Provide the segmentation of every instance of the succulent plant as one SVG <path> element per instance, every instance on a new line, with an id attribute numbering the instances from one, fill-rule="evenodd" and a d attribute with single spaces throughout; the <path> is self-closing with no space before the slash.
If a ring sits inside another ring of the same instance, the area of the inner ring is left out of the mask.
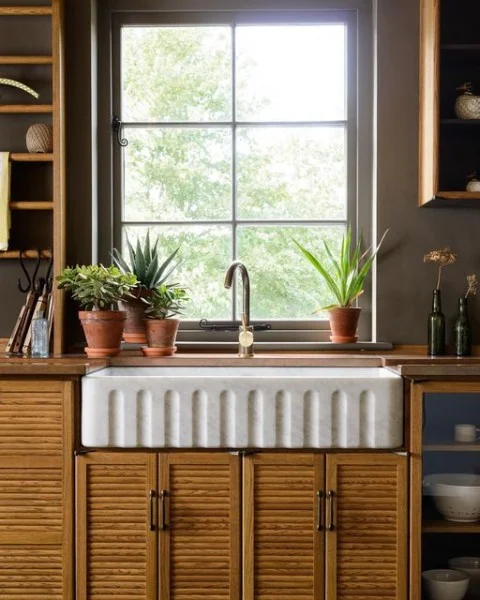
<path id="1" fill-rule="evenodd" d="M 145 312 L 145 317 L 153 319 L 158 319 L 162 320 L 171 318 L 181 313 L 183 308 L 183 303 L 189 300 L 186 289 L 176 284 L 163 284 L 153 290 L 152 294 L 146 298 L 142 298 L 142 302 L 147 305 Z"/>
<path id="2" fill-rule="evenodd" d="M 178 248 L 173 252 L 161 263 L 158 246 L 159 242 L 159 235 L 152 246 L 150 239 L 150 232 L 148 229 L 143 248 L 138 237 L 135 249 L 127 236 L 127 245 L 129 254 L 130 266 L 118 250 L 114 248 L 111 255 L 114 263 L 123 274 L 132 273 L 136 276 L 139 287 L 150 290 L 154 290 L 164 283 L 179 264 L 171 264 L 180 249 Z"/>
<path id="3" fill-rule="evenodd" d="M 101 264 L 85 266 L 66 267 L 57 278 L 59 289 L 65 289 L 71 291 L 73 299 L 77 301 L 81 307 L 87 310 L 109 310 L 113 304 L 130 295 L 130 291 L 137 283 L 135 275 L 128 273 L 123 273 L 115 266 L 106 267 Z"/>

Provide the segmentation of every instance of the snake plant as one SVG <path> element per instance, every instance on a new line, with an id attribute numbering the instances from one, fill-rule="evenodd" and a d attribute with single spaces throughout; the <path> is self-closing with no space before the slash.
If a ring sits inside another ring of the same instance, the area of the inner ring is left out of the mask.
<path id="1" fill-rule="evenodd" d="M 138 283 L 138 287 L 150 290 L 156 289 L 165 282 L 178 265 L 180 263 L 171 264 L 180 249 L 178 248 L 168 256 L 165 260 L 161 261 L 158 245 L 159 243 L 158 235 L 152 246 L 148 229 L 143 247 L 138 238 L 135 248 L 127 236 L 127 245 L 129 254 L 130 266 L 118 250 L 114 248 L 111 255 L 114 263 L 123 273 L 132 273 L 136 276 Z"/>

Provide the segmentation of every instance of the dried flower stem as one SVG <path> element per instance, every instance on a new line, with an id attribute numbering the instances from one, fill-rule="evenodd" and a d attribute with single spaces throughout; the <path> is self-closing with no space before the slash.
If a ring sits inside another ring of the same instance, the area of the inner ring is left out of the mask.
<path id="1" fill-rule="evenodd" d="M 457 260 L 457 255 L 451 252 L 448 247 L 441 250 L 434 250 L 424 255 L 424 262 L 433 262 L 439 266 L 437 282 L 437 286 L 436 289 L 440 289 L 441 277 L 443 267 L 453 263 Z"/>
<path id="2" fill-rule="evenodd" d="M 469 274 L 471 275 L 467 275 L 467 289 L 464 297 L 465 297 L 466 300 L 470 294 L 472 295 L 476 295 L 478 283 L 477 278 L 475 274 Z"/>

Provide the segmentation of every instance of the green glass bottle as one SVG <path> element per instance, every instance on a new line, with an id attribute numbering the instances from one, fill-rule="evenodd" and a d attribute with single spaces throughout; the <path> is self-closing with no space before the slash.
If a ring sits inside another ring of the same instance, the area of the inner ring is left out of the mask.
<path id="1" fill-rule="evenodd" d="M 442 312 L 441 307 L 441 291 L 437 289 L 433 291 L 432 311 L 428 318 L 428 354 L 431 356 L 439 356 L 445 354 L 445 316 Z"/>
<path id="2" fill-rule="evenodd" d="M 471 331 L 468 318 L 467 305 L 467 299 L 464 297 L 460 297 L 458 301 L 458 312 L 454 327 L 454 349 L 455 355 L 460 357 L 465 356 L 471 356 Z"/>

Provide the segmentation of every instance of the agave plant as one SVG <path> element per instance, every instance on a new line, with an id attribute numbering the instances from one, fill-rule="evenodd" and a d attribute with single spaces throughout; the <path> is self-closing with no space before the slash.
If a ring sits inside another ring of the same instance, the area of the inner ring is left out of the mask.
<path id="1" fill-rule="evenodd" d="M 150 232 L 148 229 L 143 248 L 138 237 L 135 248 L 127 236 L 127 245 L 129 254 L 130 266 L 117 249 L 113 249 L 111 256 L 114 263 L 123 273 L 132 273 L 136 276 L 139 287 L 150 290 L 156 289 L 165 282 L 178 265 L 180 263 L 171 264 L 180 249 L 178 248 L 173 252 L 161 263 L 160 259 L 158 246 L 159 242 L 159 236 L 152 245 L 150 239 Z"/>
<path id="2" fill-rule="evenodd" d="M 336 303 L 316 310 L 315 313 L 337 307 L 350 307 L 358 296 L 362 295 L 365 279 L 373 264 L 374 259 L 388 231 L 384 233 L 378 245 L 374 249 L 372 245 L 362 254 L 361 247 L 362 243 L 361 239 L 352 247 L 352 235 L 351 228 L 349 225 L 342 239 L 339 255 L 335 257 L 329 245 L 324 241 L 324 247 L 332 268 L 328 269 L 325 265 L 308 250 L 301 246 L 297 241 L 293 240 L 302 253 L 321 275 L 332 295 L 336 299 Z"/>

